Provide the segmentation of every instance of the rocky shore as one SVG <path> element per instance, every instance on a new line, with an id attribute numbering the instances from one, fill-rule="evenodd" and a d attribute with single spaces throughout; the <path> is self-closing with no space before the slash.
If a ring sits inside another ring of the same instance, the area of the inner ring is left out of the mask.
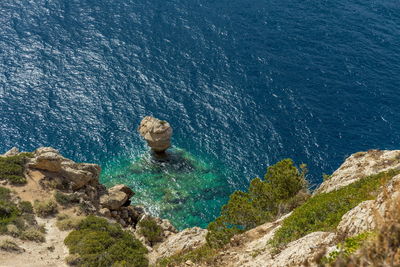
<path id="1" fill-rule="evenodd" d="M 19 207 L 26 202 L 33 204 L 35 211 L 30 219 L 36 230 L 43 227 L 43 242 L 32 241 L 23 237 L 26 230 L 18 230 L 18 220 L 5 225 L 0 235 L 0 266 L 65 266 L 69 251 L 63 240 L 72 230 L 59 227 L 61 218 L 84 218 L 90 214 L 107 219 L 111 223 L 117 223 L 145 246 L 148 252 L 146 256 L 150 265 L 159 265 L 161 259 L 187 254 L 203 247 L 206 243 L 207 230 L 196 227 L 178 232 L 168 220 L 154 217 L 146 213 L 144 207 L 131 205 L 130 199 L 135 197 L 134 191 L 125 185 L 116 185 L 108 189 L 99 182 L 101 167 L 95 164 L 77 163 L 64 157 L 54 148 L 42 147 L 31 153 L 20 152 L 14 148 L 0 156 L 0 168 L 8 168 L 6 164 L 21 164 L 20 174 L 4 171 L 0 176 L 1 190 L 11 190 L 10 201 Z M 317 266 L 318 259 L 338 250 L 341 241 L 368 232 L 379 231 L 381 226 L 393 219 L 393 210 L 399 209 L 400 197 L 400 173 L 400 151 L 387 151 L 372 150 L 351 155 L 338 170 L 325 180 L 315 192 L 311 198 L 339 190 L 373 175 L 391 171 L 395 174 L 385 183 L 381 185 L 382 189 L 378 195 L 362 202 L 344 214 L 335 230 L 312 232 L 287 244 L 278 251 L 270 246 L 270 242 L 292 213 L 287 214 L 274 221 L 263 224 L 243 233 L 234 236 L 226 246 L 213 252 L 212 260 L 194 260 L 189 257 L 181 263 L 168 266 Z M 146 234 L 146 226 L 149 221 L 157 233 L 156 237 Z M 0 205 L 3 218 L 11 212 Z M 46 213 L 40 209 L 40 204 L 46 202 Z M 15 244 L 14 250 L 6 244 Z"/>

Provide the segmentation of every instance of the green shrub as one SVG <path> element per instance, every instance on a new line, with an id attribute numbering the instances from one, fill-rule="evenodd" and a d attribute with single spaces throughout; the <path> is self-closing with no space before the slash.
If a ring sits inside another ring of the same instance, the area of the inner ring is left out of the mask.
<path id="1" fill-rule="evenodd" d="M 71 217 L 65 214 L 61 214 L 61 216 L 57 216 L 57 220 L 56 225 L 60 230 L 64 231 L 74 229 L 76 229 L 84 218 L 84 217 L 79 216 L 73 217 Z"/>
<path id="2" fill-rule="evenodd" d="M 214 259 L 217 254 L 217 250 L 207 245 L 203 245 L 203 246 L 188 252 L 181 252 L 170 257 L 164 258 L 160 260 L 159 259 L 158 265 L 163 267 L 170 266 L 179 266 L 187 261 L 191 261 L 196 264 L 200 265 L 201 263 L 205 263 L 210 265 L 211 266 L 216 266 L 212 264 Z"/>
<path id="3" fill-rule="evenodd" d="M 33 207 L 31 203 L 32 202 L 26 201 L 21 201 L 18 206 L 19 206 L 19 209 L 24 213 L 32 214 L 33 212 Z"/>
<path id="4" fill-rule="evenodd" d="M 20 253 L 24 251 L 25 250 L 20 247 L 14 242 L 10 240 L 3 240 L 1 241 L 0 242 L 0 250 L 1 250 L 9 252 L 13 252 Z"/>
<path id="5" fill-rule="evenodd" d="M 8 188 L 2 187 L 0 187 L 0 201 L 9 201 L 11 198 L 11 192 Z"/>
<path id="6" fill-rule="evenodd" d="M 25 230 L 28 226 L 36 224 L 36 220 L 32 213 L 32 206 L 30 202 L 22 201 L 17 205 L 12 200 L 11 195 L 11 191 L 6 188 L 0 187 L 0 234 L 5 233 L 14 236 L 18 236 L 21 231 Z M 9 229 L 13 229 L 12 231 Z"/>
<path id="7" fill-rule="evenodd" d="M 6 233 L 7 231 L 7 225 L 10 224 L 14 223 L 16 219 L 21 214 L 17 206 L 12 202 L 11 201 L 11 192 L 8 188 L 0 187 L 0 233 Z"/>
<path id="8" fill-rule="evenodd" d="M 322 176 L 323 181 L 327 181 L 327 180 L 331 179 L 332 175 L 330 175 L 323 173 Z"/>
<path id="9" fill-rule="evenodd" d="M 294 210 L 292 214 L 282 222 L 282 227 L 278 229 L 271 243 L 274 247 L 279 248 L 312 232 L 319 231 L 331 231 L 335 229 L 344 214 L 356 206 L 363 201 L 375 198 L 379 191 L 381 185 L 400 172 L 393 170 L 364 178 L 351 184 L 332 192 L 318 194 L 307 200 L 306 203 Z"/>
<path id="10" fill-rule="evenodd" d="M 347 238 L 342 242 L 337 245 L 337 249 L 333 251 L 323 258 L 322 257 L 321 263 L 324 264 L 329 264 L 335 261 L 338 257 L 339 256 L 342 258 L 346 258 L 355 253 L 363 244 L 367 239 L 369 239 L 375 235 L 373 232 L 364 232 L 360 234 L 352 237 Z"/>
<path id="11" fill-rule="evenodd" d="M 20 233 L 20 238 L 24 240 L 28 240 L 38 242 L 45 242 L 45 234 L 40 229 L 33 227 L 31 227 L 26 230 L 25 230 Z"/>
<path id="12" fill-rule="evenodd" d="M 52 199 L 48 199 L 50 200 L 40 201 L 36 200 L 34 203 L 34 210 L 37 215 L 41 217 L 47 217 L 55 214 L 59 211 L 57 209 L 57 205 Z"/>
<path id="13" fill-rule="evenodd" d="M 0 157 L 0 180 L 8 180 L 10 183 L 15 184 L 24 184 L 27 182 L 25 177 L 24 174 L 24 166 L 28 159 L 33 156 L 32 153 L 21 153 L 15 156 L 5 157 Z"/>
<path id="14" fill-rule="evenodd" d="M 162 241 L 162 237 L 163 231 L 162 229 L 153 218 L 145 218 L 139 222 L 140 231 L 139 231 L 150 243 L 152 245 L 155 243 Z"/>
<path id="15" fill-rule="evenodd" d="M 268 168 L 263 180 L 259 178 L 255 178 L 250 182 L 250 186 L 248 192 L 237 191 L 232 194 L 227 204 L 222 207 L 221 216 L 209 224 L 208 228 L 207 241 L 211 247 L 220 247 L 229 242 L 230 238 L 234 235 L 242 231 L 248 230 L 268 221 L 272 220 L 283 213 L 287 212 L 301 204 L 308 198 L 307 185 L 305 177 L 307 170 L 305 164 L 301 165 L 298 170 L 291 159 L 285 159 Z"/>
<path id="16" fill-rule="evenodd" d="M 78 195 L 74 194 L 66 194 L 59 191 L 57 191 L 54 193 L 54 197 L 58 204 L 65 206 L 70 205 L 75 203 L 79 203 L 79 199 Z"/>
<path id="17" fill-rule="evenodd" d="M 65 259 L 66 263 L 71 266 L 79 266 L 81 263 L 81 257 L 79 255 L 74 254 L 67 256 Z"/>
<path id="18" fill-rule="evenodd" d="M 110 223 L 105 219 L 93 216 L 88 216 L 78 224 L 77 230 L 71 232 L 64 241 L 65 245 L 69 248 L 69 252 L 74 255 L 74 261 L 77 266 L 89 266 L 108 267 L 116 264 L 122 266 L 148 266 L 148 261 L 145 256 L 147 249 L 127 231 L 123 231 L 119 225 Z"/>

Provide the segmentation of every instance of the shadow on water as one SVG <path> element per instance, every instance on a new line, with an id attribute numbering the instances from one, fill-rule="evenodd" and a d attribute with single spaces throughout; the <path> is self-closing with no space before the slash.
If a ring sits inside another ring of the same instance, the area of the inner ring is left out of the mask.
<path id="1" fill-rule="evenodd" d="M 200 226 L 205 227 L 209 221 L 213 220 L 218 214 L 221 206 L 225 201 L 231 190 L 230 186 L 227 182 L 228 170 L 219 163 L 208 158 L 204 159 L 193 155 L 182 149 L 174 148 L 169 150 L 166 154 L 161 156 L 148 152 L 134 159 L 126 159 L 123 164 L 121 161 L 112 167 L 105 170 L 102 179 L 109 185 L 123 183 L 131 186 L 136 193 L 132 200 L 132 204 L 144 205 L 151 213 L 171 220 L 180 229 L 193 226 Z"/>

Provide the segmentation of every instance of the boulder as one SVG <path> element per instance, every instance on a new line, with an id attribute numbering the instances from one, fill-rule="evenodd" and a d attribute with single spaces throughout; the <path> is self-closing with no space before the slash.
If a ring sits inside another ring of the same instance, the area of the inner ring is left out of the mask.
<path id="1" fill-rule="evenodd" d="M 58 150 L 54 149 L 50 147 L 44 147 L 37 149 L 34 154 L 34 158 L 32 158 L 28 165 L 31 169 L 32 168 L 53 172 L 60 172 L 61 170 L 61 165 L 63 161 L 67 160 L 59 154 Z"/>
<path id="2" fill-rule="evenodd" d="M 49 147 L 43 147 L 38 149 L 34 152 L 34 156 L 29 162 L 27 166 L 31 168 L 52 173 L 64 178 L 71 186 L 73 190 L 77 190 L 83 187 L 88 184 L 98 184 L 98 180 L 101 170 L 100 166 L 95 164 L 81 163 L 77 163 L 62 156 L 59 151 L 53 148 Z"/>
<path id="3" fill-rule="evenodd" d="M 162 258 L 171 256 L 179 252 L 186 251 L 190 251 L 195 249 L 205 244 L 206 242 L 206 238 L 207 230 L 197 227 L 192 227 L 194 228 L 189 228 L 182 231 L 176 234 L 170 235 L 164 242 L 160 244 L 150 253 L 149 257 L 151 262 L 154 263 L 158 258 Z"/>
<path id="4" fill-rule="evenodd" d="M 124 185 L 117 185 L 107 190 L 109 191 L 104 195 L 100 197 L 100 204 L 104 207 L 108 208 L 111 210 L 116 210 L 120 208 L 126 204 L 130 197 L 134 196 L 134 192 L 128 187 Z"/>
<path id="5" fill-rule="evenodd" d="M 141 122 L 138 130 L 141 136 L 146 140 L 148 145 L 153 151 L 157 153 L 162 153 L 166 151 L 171 145 L 170 141 L 172 134 L 172 128 L 168 122 L 149 116 L 146 116 Z"/>

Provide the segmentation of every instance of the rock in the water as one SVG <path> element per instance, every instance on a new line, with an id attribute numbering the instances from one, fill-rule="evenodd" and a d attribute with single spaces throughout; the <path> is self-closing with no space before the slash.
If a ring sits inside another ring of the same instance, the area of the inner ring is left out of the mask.
<path id="1" fill-rule="evenodd" d="M 18 148 L 14 147 L 12 148 L 4 154 L 3 155 L 4 157 L 8 157 L 18 155 L 20 152 Z"/>
<path id="2" fill-rule="evenodd" d="M 100 197 L 100 204 L 104 207 L 108 208 L 111 210 L 116 210 L 125 205 L 129 198 L 133 196 L 134 192 L 128 187 L 124 185 L 117 185 L 107 190 L 109 191 L 107 192 L 109 193 Z"/>
<path id="3" fill-rule="evenodd" d="M 166 151 L 171 145 L 170 141 L 172 134 L 172 128 L 168 122 L 149 116 L 146 116 L 141 122 L 138 130 L 140 134 L 147 142 L 149 146 L 153 151 L 157 153 L 162 153 Z"/>

